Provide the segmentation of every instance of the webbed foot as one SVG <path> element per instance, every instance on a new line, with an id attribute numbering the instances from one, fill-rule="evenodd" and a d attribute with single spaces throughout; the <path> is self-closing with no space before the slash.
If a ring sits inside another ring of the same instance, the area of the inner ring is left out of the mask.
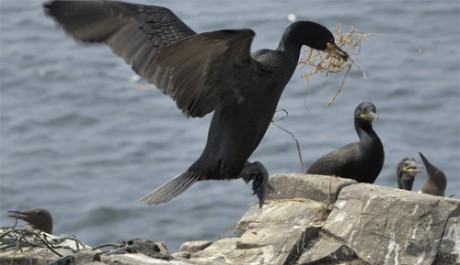
<path id="1" fill-rule="evenodd" d="M 265 199 L 267 189 L 268 185 L 268 179 L 269 177 L 268 172 L 264 166 L 260 162 L 256 162 L 250 163 L 248 162 L 240 173 L 240 177 L 247 183 L 253 180 L 252 186 L 253 194 L 256 194 L 259 200 L 259 209 L 263 206 Z"/>

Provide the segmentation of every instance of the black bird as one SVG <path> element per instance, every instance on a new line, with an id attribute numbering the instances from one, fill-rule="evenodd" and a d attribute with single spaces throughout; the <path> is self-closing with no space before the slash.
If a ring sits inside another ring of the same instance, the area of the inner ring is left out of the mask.
<path id="1" fill-rule="evenodd" d="M 359 142 L 352 143 L 344 146 L 339 149 L 326 154 L 311 164 L 306 174 L 334 175 L 340 177 L 353 179 L 359 182 L 373 183 L 381 171 L 384 161 L 384 148 L 379 138 L 373 129 L 372 122 L 377 119 L 376 108 L 372 102 L 363 102 L 358 105 L 354 113 L 354 123 L 355 129 L 359 137 Z"/>
<path id="2" fill-rule="evenodd" d="M 428 194 L 440 196 L 444 196 L 444 194 L 447 184 L 447 180 L 445 175 L 443 171 L 431 164 L 421 152 L 418 152 L 421 158 L 425 167 L 427 176 L 425 181 L 421 188 L 420 192 Z"/>
<path id="3" fill-rule="evenodd" d="M 411 191 L 416 174 L 421 171 L 420 169 L 421 167 L 416 161 L 413 157 L 404 157 L 397 165 L 396 173 L 397 175 L 398 188 L 406 190 Z"/>
<path id="4" fill-rule="evenodd" d="M 8 211 L 9 217 L 22 220 L 27 222 L 31 227 L 35 229 L 40 230 L 49 234 L 52 234 L 53 224 L 52 216 L 47 210 L 39 208 L 34 208 L 21 211 Z"/>
<path id="5" fill-rule="evenodd" d="M 347 61 L 348 55 L 335 44 L 333 34 L 322 25 L 308 21 L 298 21 L 287 27 L 276 50 L 263 49 L 251 54 L 250 47 L 255 34 L 251 29 L 229 30 L 219 30 L 197 34 L 168 9 L 163 7 L 105 1 L 55 1 L 44 4 L 44 8 L 47 14 L 55 19 L 71 36 L 80 41 L 92 43 L 104 43 L 110 46 L 113 52 L 124 59 L 138 75 L 161 90 L 175 101 L 179 109 L 189 117 L 201 117 L 214 111 L 208 134 L 207 143 L 200 157 L 185 171 L 140 200 L 148 204 L 158 204 L 166 202 L 179 195 L 197 181 L 206 180 L 220 180 L 242 178 L 247 182 L 252 181 L 254 193 L 258 195 L 260 208 L 263 206 L 268 178 L 268 172 L 260 162 L 247 162 L 263 137 L 272 119 L 282 92 L 290 79 L 297 65 L 301 47 L 305 45 L 320 50 L 329 52 L 333 56 Z"/>

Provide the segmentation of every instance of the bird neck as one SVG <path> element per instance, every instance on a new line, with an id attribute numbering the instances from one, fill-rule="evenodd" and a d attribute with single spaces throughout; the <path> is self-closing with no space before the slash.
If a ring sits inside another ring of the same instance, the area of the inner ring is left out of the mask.
<path id="1" fill-rule="evenodd" d="M 278 51 L 283 54 L 289 59 L 296 64 L 297 64 L 300 55 L 300 51 L 302 46 L 302 44 L 298 43 L 290 38 L 284 34 L 278 46 L 277 51 Z"/>
<path id="2" fill-rule="evenodd" d="M 408 190 L 411 191 L 413 186 L 414 178 L 414 176 L 404 172 L 399 174 L 399 178 L 398 185 L 400 189 Z"/>
<path id="3" fill-rule="evenodd" d="M 442 188 L 440 189 L 445 189 L 447 182 L 445 175 L 441 171 L 436 168 L 430 168 L 426 167 L 427 174 L 427 178 L 426 182 L 428 182 L 437 187 Z"/>
<path id="4" fill-rule="evenodd" d="M 377 135 L 373 129 L 372 125 L 371 123 L 355 122 L 355 129 L 359 137 L 361 143 L 366 144 L 373 144 L 376 140 L 380 141 Z"/>
<path id="5" fill-rule="evenodd" d="M 279 45 L 275 52 L 278 59 L 275 63 L 271 62 L 272 65 L 272 69 L 275 69 L 276 74 L 275 78 L 287 84 L 287 83 L 291 78 L 298 64 L 300 52 L 300 46 L 293 45 L 292 43 L 286 42 L 282 40 Z"/>

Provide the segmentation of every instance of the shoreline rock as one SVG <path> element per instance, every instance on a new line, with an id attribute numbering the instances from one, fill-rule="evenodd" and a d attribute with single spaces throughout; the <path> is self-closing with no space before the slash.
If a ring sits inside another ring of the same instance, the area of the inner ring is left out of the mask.
<path id="1" fill-rule="evenodd" d="M 136 265 L 151 264 L 278 264 L 282 265 L 293 264 L 305 265 L 320 264 L 346 264 L 350 265 L 373 264 L 460 264 L 460 199 L 434 196 L 370 184 L 358 183 L 352 180 L 335 177 L 292 173 L 275 175 L 270 178 L 270 185 L 274 188 L 268 192 L 266 203 L 261 210 L 256 203 L 251 204 L 250 208 L 237 224 L 233 236 L 212 242 L 206 241 L 185 242 L 178 252 L 170 255 L 161 241 L 156 242 L 140 239 L 125 241 L 125 251 L 108 253 L 100 250 L 85 250 L 85 254 L 72 254 L 71 264 L 118 264 Z M 9 250 L 0 254 L 0 264 L 26 264 L 27 251 L 19 254 Z M 48 263 L 57 260 L 57 256 L 52 252 Z M 50 250 L 41 248 L 45 252 Z"/>

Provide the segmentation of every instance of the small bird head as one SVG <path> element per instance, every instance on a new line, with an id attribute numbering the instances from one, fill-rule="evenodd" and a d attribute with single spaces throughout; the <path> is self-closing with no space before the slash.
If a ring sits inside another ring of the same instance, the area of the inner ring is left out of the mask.
<path id="1" fill-rule="evenodd" d="M 416 174 L 421 171 L 421 165 L 417 164 L 416 160 L 414 158 L 410 157 L 405 157 L 398 163 L 396 172 L 397 174 L 398 185 L 399 189 L 412 190 L 412 187 Z"/>
<path id="2" fill-rule="evenodd" d="M 359 104 L 355 110 L 354 116 L 356 121 L 357 120 L 366 123 L 371 123 L 375 120 L 378 119 L 378 115 L 376 113 L 376 108 L 374 104 L 370 102 L 364 102 Z"/>
<path id="3" fill-rule="evenodd" d="M 47 233 L 51 234 L 52 232 L 53 223 L 51 215 L 47 210 L 39 208 L 34 208 L 21 211 L 8 211 L 9 217 L 22 220 L 27 222 L 31 226 L 35 229 L 37 229 Z"/>

